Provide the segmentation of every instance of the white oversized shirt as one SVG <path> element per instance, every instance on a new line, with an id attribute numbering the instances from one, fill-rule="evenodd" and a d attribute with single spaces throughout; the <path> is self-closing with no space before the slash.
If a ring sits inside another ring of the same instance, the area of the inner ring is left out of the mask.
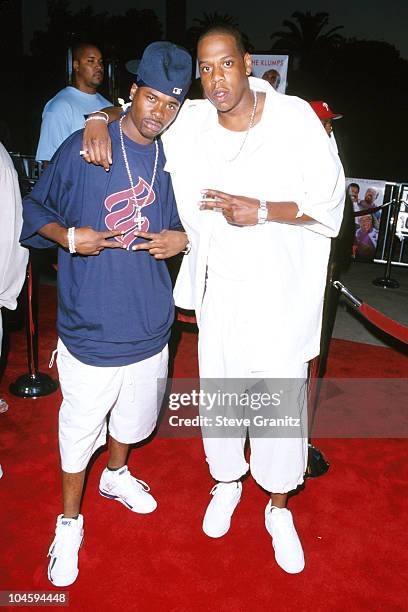
<path id="1" fill-rule="evenodd" d="M 307 361 L 319 353 L 322 308 L 331 238 L 338 234 L 343 214 L 345 186 L 344 173 L 339 158 L 334 152 L 324 129 L 310 106 L 301 99 L 277 93 L 266 81 L 250 77 L 250 89 L 267 92 L 261 123 L 253 128 L 239 156 L 231 163 L 217 136 L 219 129 L 217 110 L 208 100 L 186 101 L 175 123 L 164 136 L 167 161 L 166 169 L 171 173 L 180 217 L 192 244 L 191 253 L 184 258 L 175 289 L 176 304 L 184 308 L 194 308 L 200 324 L 200 311 L 205 290 L 206 275 L 219 274 L 232 269 L 238 252 L 241 269 L 239 277 L 247 286 L 245 307 L 251 314 L 254 367 L 264 368 L 273 347 Z M 248 227 L 230 227 L 218 212 L 198 210 L 201 189 L 217 189 L 232 194 L 275 202 L 294 201 L 302 212 L 316 220 L 311 225 L 296 225 L 274 222 Z M 226 243 L 235 243 L 235 248 L 224 248 L 223 257 L 230 258 L 227 267 L 223 261 L 218 267 L 212 249 L 220 247 L 220 223 L 225 224 L 225 231 L 229 233 Z M 234 132 L 231 137 L 237 143 L 237 136 Z"/>

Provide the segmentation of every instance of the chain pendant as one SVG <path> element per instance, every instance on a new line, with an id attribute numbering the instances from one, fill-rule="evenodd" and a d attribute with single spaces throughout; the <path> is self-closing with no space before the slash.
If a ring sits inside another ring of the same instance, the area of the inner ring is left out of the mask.
<path id="1" fill-rule="evenodd" d="M 135 220 L 135 226 L 137 231 L 141 231 L 142 229 L 143 222 L 143 218 L 140 213 L 140 210 L 138 210 L 137 216 Z"/>

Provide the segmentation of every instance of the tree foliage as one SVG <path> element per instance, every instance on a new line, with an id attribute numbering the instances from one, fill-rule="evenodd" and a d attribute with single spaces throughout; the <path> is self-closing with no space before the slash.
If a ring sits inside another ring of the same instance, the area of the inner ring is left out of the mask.
<path id="1" fill-rule="evenodd" d="M 112 15 L 106 12 L 96 13 L 92 6 L 85 6 L 73 14 L 69 0 L 48 0 L 47 5 L 48 16 L 46 29 L 42 31 L 35 31 L 31 45 L 31 52 L 35 57 L 39 57 L 55 55 L 64 54 L 67 46 L 76 41 L 91 41 L 96 43 L 106 52 L 115 52 L 118 58 L 140 57 L 146 45 L 155 40 L 160 40 L 163 35 L 162 24 L 152 9 L 139 9 L 131 8 L 122 15 Z"/>
<path id="2" fill-rule="evenodd" d="M 344 39 L 338 32 L 344 27 L 342 25 L 327 29 L 329 22 L 329 14 L 325 12 L 320 12 L 313 15 L 310 11 L 304 12 L 297 11 L 292 14 L 292 20 L 284 19 L 283 24 L 288 30 L 281 30 L 273 33 L 270 38 L 275 42 L 272 46 L 272 50 L 291 54 L 297 60 L 296 67 L 303 68 L 312 62 L 318 56 L 340 45 Z"/>

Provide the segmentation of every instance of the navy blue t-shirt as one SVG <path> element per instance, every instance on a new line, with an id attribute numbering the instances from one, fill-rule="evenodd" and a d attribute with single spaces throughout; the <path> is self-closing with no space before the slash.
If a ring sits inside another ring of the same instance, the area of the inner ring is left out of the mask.
<path id="1" fill-rule="evenodd" d="M 40 248 L 55 246 L 36 232 L 47 223 L 58 222 L 66 227 L 79 227 L 89 226 L 98 231 L 125 230 L 125 235 L 116 239 L 125 243 L 128 249 L 105 249 L 97 256 L 72 255 L 59 247 L 58 266 L 58 333 L 70 352 L 80 361 L 90 365 L 103 366 L 125 365 L 145 359 L 160 352 L 167 343 L 174 316 L 174 307 L 171 282 L 165 261 L 155 259 L 146 251 L 132 251 L 131 247 L 138 242 L 146 242 L 134 236 L 136 209 L 120 146 L 118 121 L 109 126 L 112 141 L 113 163 L 109 172 L 98 166 L 89 165 L 82 160 L 79 154 L 82 144 L 82 130 L 75 133 L 64 142 L 55 154 L 49 166 L 31 192 L 24 200 L 24 222 L 21 239 L 24 245 Z M 142 205 L 143 231 L 158 232 L 164 229 L 181 229 L 169 173 L 163 171 L 165 159 L 161 141 L 158 142 L 159 152 L 156 178 L 150 195 L 147 199 L 155 158 L 155 144 L 140 145 L 125 137 L 125 144 L 138 202 Z"/>

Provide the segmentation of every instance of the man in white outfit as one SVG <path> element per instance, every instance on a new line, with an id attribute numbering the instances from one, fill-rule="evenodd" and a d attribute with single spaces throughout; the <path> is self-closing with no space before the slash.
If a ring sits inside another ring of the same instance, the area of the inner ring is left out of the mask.
<path id="1" fill-rule="evenodd" d="M 247 389 L 249 379 L 289 379 L 300 383 L 291 409 L 301 415 L 305 404 L 304 382 L 307 377 L 307 363 L 319 353 L 322 308 L 331 238 L 338 233 L 343 213 L 345 183 L 342 166 L 316 116 L 308 104 L 300 99 L 279 94 L 264 80 L 251 78 L 251 57 L 245 51 L 239 31 L 228 27 L 216 25 L 199 38 L 197 54 L 205 100 L 187 101 L 164 139 L 167 159 L 166 169 L 171 173 L 181 220 L 191 242 L 191 252 L 184 258 L 175 289 L 175 301 L 180 307 L 195 309 L 200 330 L 199 361 L 201 379 L 241 379 L 240 391 Z M 304 566 L 303 550 L 286 504 L 288 493 L 302 483 L 306 466 L 307 432 L 302 428 L 295 437 L 251 436 L 251 473 L 260 486 L 272 493 L 265 512 L 265 526 L 271 535 L 277 563 L 288 573 L 301 572 Z M 242 491 L 241 479 L 249 469 L 244 453 L 245 436 L 211 437 L 204 431 L 204 446 L 211 474 L 218 483 L 211 491 L 212 499 L 204 516 L 203 529 L 209 537 L 221 537 L 227 532 Z M 108 167 L 110 154 L 102 121 L 94 121 L 85 134 L 84 144 L 89 160 Z M 95 150 L 92 141 L 99 143 Z"/>
<path id="2" fill-rule="evenodd" d="M 193 286 L 195 307 L 200 328 L 199 352 L 200 378 L 252 378 L 306 380 L 308 362 L 319 353 L 321 314 L 331 237 L 337 234 L 342 218 L 344 195 L 344 175 L 337 155 L 333 154 L 326 135 L 309 106 L 299 99 L 278 94 L 265 81 L 247 78 L 251 71 L 251 59 L 232 32 L 215 28 L 199 39 L 197 54 L 203 89 L 208 100 L 193 102 L 184 108 L 167 140 L 168 168 L 172 175 L 180 216 L 192 244 L 191 259 L 185 258 L 175 291 L 176 303 L 187 308 L 186 294 Z M 282 568 L 291 573 L 302 571 L 304 564 L 302 548 L 286 505 L 287 494 L 303 482 L 307 456 L 306 435 L 303 430 L 303 437 L 251 437 L 251 474 L 261 486 L 272 493 L 266 509 L 266 526 L 273 538 L 276 560 Z M 210 537 L 219 537 L 228 531 L 232 513 L 240 499 L 242 487 L 240 480 L 249 469 L 244 453 L 245 436 L 230 438 L 204 437 L 204 446 L 211 474 L 218 481 L 204 518 L 203 529 Z M 299 392 L 298 410 L 301 415 L 305 395 Z M 194 202 L 200 199 L 205 210 L 194 210 Z M 216 203 L 203 202 L 203 195 L 219 199 Z M 177 158 L 169 153 L 177 149 Z"/>

